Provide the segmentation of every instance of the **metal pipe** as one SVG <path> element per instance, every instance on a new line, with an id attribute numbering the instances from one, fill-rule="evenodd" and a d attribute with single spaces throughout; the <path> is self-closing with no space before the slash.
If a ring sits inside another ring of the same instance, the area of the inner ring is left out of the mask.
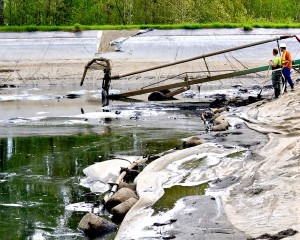
<path id="1" fill-rule="evenodd" d="M 254 46 L 270 42 L 277 40 L 280 40 L 295 37 L 298 39 L 295 35 L 285 35 L 287 36 L 282 36 L 253 43 L 243 45 L 236 47 L 226 49 L 218 51 L 197 56 L 190 58 L 177 61 L 166 64 L 164 64 L 154 67 L 144 69 L 119 75 L 117 75 L 111 76 L 111 79 L 117 79 L 137 74 L 154 70 L 179 64 L 204 58 L 229 52 L 237 50 Z"/>
<path id="2" fill-rule="evenodd" d="M 122 97 L 130 97 L 147 93 L 169 89 L 173 88 L 184 87 L 188 85 L 192 85 L 202 83 L 218 80 L 223 79 L 231 78 L 249 74 L 268 70 L 269 69 L 269 65 L 265 66 L 237 71 L 229 73 L 219 75 L 211 76 L 204 78 L 198 79 L 194 79 L 177 83 L 170 84 L 162 86 L 155 87 L 137 90 L 125 93 L 118 94 L 107 96 L 111 99 L 118 99 Z M 298 59 L 293 61 L 293 66 L 300 64 L 300 59 Z"/>
<path id="3" fill-rule="evenodd" d="M 110 61 L 110 60 L 105 58 L 99 57 L 101 58 L 95 58 L 88 62 L 84 68 L 84 70 L 83 75 L 81 79 L 80 86 L 82 86 L 86 76 L 87 71 L 91 65 L 97 61 L 102 61 L 106 63 L 107 64 L 106 68 L 110 71 L 111 70 Z"/>
<path id="4" fill-rule="evenodd" d="M 180 88 L 173 91 L 167 94 L 165 94 L 165 98 L 167 99 L 179 94 L 184 92 L 190 89 L 190 86 L 186 86 L 181 88 Z"/>

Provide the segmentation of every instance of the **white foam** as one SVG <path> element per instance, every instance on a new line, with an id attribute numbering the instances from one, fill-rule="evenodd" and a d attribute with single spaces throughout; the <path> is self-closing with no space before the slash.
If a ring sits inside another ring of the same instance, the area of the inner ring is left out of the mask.
<path id="1" fill-rule="evenodd" d="M 68 125 L 89 125 L 91 124 L 87 121 L 81 120 L 70 120 L 63 122 L 63 124 Z"/>
<path id="2" fill-rule="evenodd" d="M 92 212 L 93 209 L 93 213 L 97 213 L 99 212 L 99 208 L 94 208 L 94 204 L 93 203 L 79 202 L 78 203 L 70 204 L 66 206 L 65 205 L 65 209 L 69 211 L 82 212 Z"/>
<path id="3" fill-rule="evenodd" d="M 16 95 L 0 95 L 0 101 L 11 101 L 28 100 L 34 101 L 47 100 L 51 100 L 61 98 L 61 96 L 55 95 L 33 95 L 25 93 L 24 94 Z"/>
<path id="4" fill-rule="evenodd" d="M 84 95 L 84 93 L 85 95 L 88 91 L 84 89 L 82 90 L 80 90 L 68 92 L 68 94 Z"/>
<path id="5" fill-rule="evenodd" d="M 0 204 L 1 206 L 12 207 L 25 207 L 21 204 Z"/>
<path id="6" fill-rule="evenodd" d="M 50 112 L 38 112 L 35 114 L 39 115 L 48 114 Z"/>

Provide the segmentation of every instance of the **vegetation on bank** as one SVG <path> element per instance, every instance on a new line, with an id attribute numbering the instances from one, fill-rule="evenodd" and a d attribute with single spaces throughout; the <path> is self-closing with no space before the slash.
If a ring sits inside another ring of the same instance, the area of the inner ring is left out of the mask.
<path id="1" fill-rule="evenodd" d="M 223 28 L 241 28 L 246 31 L 250 31 L 254 28 L 300 28 L 300 23 L 221 23 L 215 22 L 217 23 L 193 24 L 159 24 L 137 25 L 84 25 L 76 24 L 73 26 L 39 26 L 35 25 L 23 26 L 0 26 L 0 32 L 24 32 L 47 31 L 62 31 L 77 32 L 85 30 L 117 30 L 140 29 L 147 29 L 151 28 L 156 29 L 200 29 Z"/>
<path id="2" fill-rule="evenodd" d="M 0 26 L 6 27 L 7 30 L 14 29 L 9 26 L 26 26 L 23 31 L 44 30 L 73 30 L 96 29 L 120 29 L 153 27 L 162 29 L 183 28 L 240 27 L 298 27 L 300 20 L 300 0 L 282 0 L 278 1 L 270 0 L 174 0 L 0 0 Z M 236 24 L 238 23 L 248 23 L 246 24 Z"/>

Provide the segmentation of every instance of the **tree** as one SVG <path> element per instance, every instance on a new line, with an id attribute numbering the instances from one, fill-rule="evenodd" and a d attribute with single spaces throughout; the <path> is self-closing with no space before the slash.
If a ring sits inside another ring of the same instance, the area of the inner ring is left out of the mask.
<path id="1" fill-rule="evenodd" d="M 72 25 L 76 23 L 84 25 L 101 25 L 108 24 L 112 25 L 121 24 L 169 24 L 192 23 L 229 22 L 244 22 L 248 20 L 269 21 L 299 22 L 300 14 L 300 0 L 237 0 L 233 1 L 229 0 L 156 0 L 0 0 L 0 25 L 28 25 L 32 24 L 39 25 Z"/>
<path id="2" fill-rule="evenodd" d="M 0 25 L 3 26 L 4 24 L 4 0 L 0 0 Z"/>

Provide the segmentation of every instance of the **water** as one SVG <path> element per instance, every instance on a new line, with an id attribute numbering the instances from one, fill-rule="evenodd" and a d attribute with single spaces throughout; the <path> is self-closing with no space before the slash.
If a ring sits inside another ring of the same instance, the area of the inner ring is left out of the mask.
<path id="1" fill-rule="evenodd" d="M 170 188 L 166 188 L 164 189 L 165 193 L 164 194 L 152 207 L 154 210 L 154 214 L 156 214 L 161 211 L 165 212 L 174 208 L 175 203 L 180 199 L 184 197 L 191 196 L 195 196 L 204 195 L 205 191 L 208 187 L 208 183 L 198 185 L 194 186 L 184 186 L 176 185 Z"/>
<path id="2" fill-rule="evenodd" d="M 138 128 L 132 127 L 122 128 L 115 126 L 105 133 L 80 134 L 60 136 L 37 136 L 0 138 L 0 210 L 1 218 L 0 239 L 83 239 L 82 235 L 77 231 L 78 224 L 85 213 L 77 212 L 72 212 L 65 210 L 65 206 L 69 204 L 84 201 L 83 195 L 90 190 L 79 186 L 79 180 L 83 175 L 82 170 L 93 163 L 109 159 L 110 155 L 117 154 L 138 155 L 158 153 L 180 146 L 180 139 L 191 134 L 188 130 L 172 129 Z"/>
<path id="3" fill-rule="evenodd" d="M 87 200 L 84 196 L 89 190 L 79 185 L 80 180 L 83 176 L 83 169 L 97 162 L 110 159 L 111 155 L 143 155 L 156 154 L 180 146 L 182 138 L 197 134 L 205 128 L 199 118 L 201 107 L 197 105 L 192 109 L 178 108 L 178 105 L 172 103 L 161 103 L 157 104 L 112 102 L 109 109 L 104 111 L 101 107 L 100 90 L 93 86 L 87 86 L 83 89 L 73 86 L 20 86 L 16 88 L 1 89 L 0 106 L 1 117 L 0 124 L 0 239 L 84 239 L 77 229 L 79 222 L 85 213 L 81 212 L 73 212 L 65 210 L 65 206 Z M 65 97 L 69 94 L 77 94 L 78 98 L 70 99 Z"/>

